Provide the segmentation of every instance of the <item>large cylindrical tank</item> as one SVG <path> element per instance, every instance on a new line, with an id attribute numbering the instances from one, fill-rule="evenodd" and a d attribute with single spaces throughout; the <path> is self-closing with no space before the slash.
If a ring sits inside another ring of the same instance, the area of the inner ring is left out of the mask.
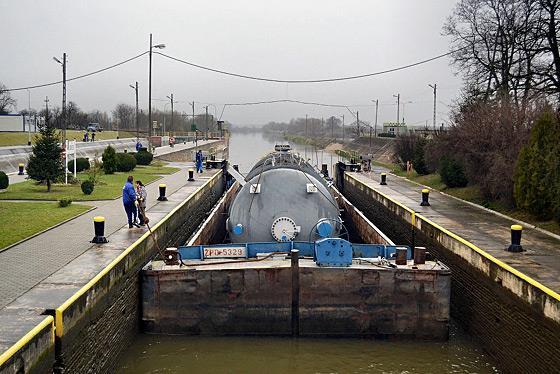
<path id="1" fill-rule="evenodd" d="M 325 180 L 312 167 L 296 154 L 285 152 L 274 152 L 261 159 L 246 176 L 246 183 L 239 191 L 230 207 L 227 227 L 232 243 L 284 241 L 296 240 L 301 241 L 316 240 L 318 234 L 330 236 L 336 236 L 340 228 L 339 210 L 336 201 L 330 193 Z M 316 229 L 319 221 L 328 222 L 330 225 L 319 225 L 320 230 Z"/>

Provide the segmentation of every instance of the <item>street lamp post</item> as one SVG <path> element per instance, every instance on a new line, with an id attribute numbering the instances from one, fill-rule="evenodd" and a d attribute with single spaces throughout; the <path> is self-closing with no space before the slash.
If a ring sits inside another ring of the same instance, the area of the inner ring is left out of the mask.
<path id="1" fill-rule="evenodd" d="M 373 103 L 374 101 L 376 106 L 375 111 L 375 130 L 374 133 L 376 138 L 377 136 L 377 132 L 378 114 L 378 99 L 374 100 L 372 100 Z"/>
<path id="2" fill-rule="evenodd" d="M 173 93 L 170 94 L 172 95 L 166 97 L 170 99 L 171 107 L 171 128 L 174 129 L 173 124 L 173 114 L 174 110 L 173 105 L 174 104 L 173 97 Z M 164 114 L 165 116 L 165 113 Z"/>
<path id="3" fill-rule="evenodd" d="M 63 76 L 63 84 L 62 107 L 62 112 L 63 132 L 63 142 L 64 148 L 66 145 L 66 138 L 67 140 L 66 132 L 67 128 L 66 113 L 66 64 L 67 58 L 66 53 L 63 53 L 63 58 L 61 62 L 57 57 L 53 57 L 53 60 L 60 64 L 62 66 Z"/>
<path id="4" fill-rule="evenodd" d="M 396 95 L 393 95 L 393 97 L 397 98 L 397 124 L 399 124 L 400 118 L 400 93 Z"/>
<path id="5" fill-rule="evenodd" d="M 135 90 L 136 108 L 135 115 L 137 142 L 138 144 L 139 140 L 139 125 L 138 108 L 139 110 L 138 101 L 138 82 L 135 82 L 135 86 L 131 85 L 129 85 L 131 88 Z"/>
<path id="6" fill-rule="evenodd" d="M 152 49 L 155 48 L 161 49 L 165 48 L 165 44 L 161 44 L 153 45 L 152 42 L 152 35 L 150 32 L 150 37 L 149 60 L 149 101 L 148 106 L 149 104 L 148 113 L 148 134 L 149 140 L 148 139 L 149 145 L 151 141 L 152 129 L 151 101 L 152 87 Z"/>

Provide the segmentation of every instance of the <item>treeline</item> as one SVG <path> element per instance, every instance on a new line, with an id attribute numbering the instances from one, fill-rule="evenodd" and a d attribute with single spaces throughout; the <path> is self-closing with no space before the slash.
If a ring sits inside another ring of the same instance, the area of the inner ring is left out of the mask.
<path id="1" fill-rule="evenodd" d="M 327 118 L 315 118 L 311 117 L 305 118 L 296 118 L 292 119 L 288 122 L 276 122 L 272 121 L 263 126 L 263 131 L 313 137 L 321 137 L 342 138 L 343 136 L 348 138 L 357 136 L 358 128 L 355 121 L 350 123 L 343 124 L 341 117 L 332 116 Z M 369 128 L 367 123 L 360 121 L 360 135 L 365 135 Z"/>

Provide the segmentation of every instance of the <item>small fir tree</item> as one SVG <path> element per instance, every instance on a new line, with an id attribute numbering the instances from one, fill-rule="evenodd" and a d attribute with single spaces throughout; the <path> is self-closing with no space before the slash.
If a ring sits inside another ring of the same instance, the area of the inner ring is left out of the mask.
<path id="1" fill-rule="evenodd" d="M 65 171 L 62 156 L 62 149 L 60 143 L 60 133 L 55 129 L 54 124 L 50 121 L 50 117 L 47 110 L 44 124 L 39 126 L 40 135 L 36 138 L 35 144 L 32 149 L 32 153 L 29 157 L 27 168 L 27 172 L 30 178 L 42 182 L 46 182 L 47 186 L 47 191 L 51 192 L 51 184 L 62 177 Z"/>
<path id="2" fill-rule="evenodd" d="M 114 174 L 117 169 L 117 156 L 114 148 L 110 146 L 107 146 L 102 155 L 103 167 L 105 174 Z"/>

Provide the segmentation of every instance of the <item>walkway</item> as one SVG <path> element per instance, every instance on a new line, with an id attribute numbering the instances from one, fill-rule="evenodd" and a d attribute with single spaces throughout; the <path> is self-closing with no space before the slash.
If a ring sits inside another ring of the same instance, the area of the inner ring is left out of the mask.
<path id="1" fill-rule="evenodd" d="M 482 208 L 434 190 L 430 191 L 430 207 L 420 207 L 422 187 L 406 179 L 387 174 L 387 185 L 383 186 L 379 184 L 379 171 L 385 171 L 377 168 L 371 173 L 349 173 L 354 177 L 382 193 L 423 215 L 427 218 L 476 245 L 495 257 L 543 284 L 556 292 L 560 292 L 560 239 L 554 234 L 549 235 L 539 230 L 524 225 L 521 244 L 526 251 L 521 253 L 512 253 L 505 250 L 510 242 L 510 226 L 517 221 L 499 215 Z"/>

